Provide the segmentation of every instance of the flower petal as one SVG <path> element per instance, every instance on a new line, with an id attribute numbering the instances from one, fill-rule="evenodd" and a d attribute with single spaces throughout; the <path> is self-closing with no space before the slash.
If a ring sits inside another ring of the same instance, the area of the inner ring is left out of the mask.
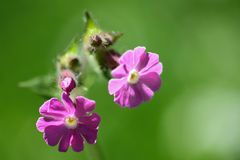
<path id="1" fill-rule="evenodd" d="M 137 85 L 127 85 L 125 86 L 115 94 L 115 96 L 114 101 L 120 105 L 120 106 L 124 107 L 128 106 L 126 107 L 135 107 L 141 103 L 142 102 L 142 98 L 141 94 L 139 90 L 136 86 Z"/>
<path id="2" fill-rule="evenodd" d="M 89 144 L 95 144 L 96 142 L 97 137 L 98 129 L 94 129 L 86 125 L 81 125 L 80 128 L 79 128 L 82 135 L 86 140 Z"/>
<path id="3" fill-rule="evenodd" d="M 51 99 L 47 101 L 40 107 L 39 111 L 42 116 L 47 117 L 55 118 L 59 118 L 64 116 L 66 112 L 66 110 L 63 104 L 56 98 L 51 98 Z"/>
<path id="4" fill-rule="evenodd" d="M 159 74 L 159 76 L 162 72 L 162 63 L 159 62 L 159 55 L 154 53 L 149 52 L 148 55 L 149 53 L 149 59 L 148 63 L 141 71 L 142 73 L 147 72 L 155 72 Z"/>
<path id="5" fill-rule="evenodd" d="M 134 58 L 133 56 L 134 60 L 133 58 L 135 66 L 136 66 L 139 61 L 141 56 L 146 54 L 146 48 L 144 47 L 137 47 L 135 48 L 134 49 Z"/>
<path id="6" fill-rule="evenodd" d="M 64 123 L 62 121 L 58 121 L 51 119 L 49 119 L 45 117 L 41 117 L 37 120 L 36 125 L 37 128 L 39 130 L 37 131 L 44 132 L 45 128 L 49 126 L 58 126 Z"/>
<path id="7" fill-rule="evenodd" d="M 129 89 L 129 102 L 127 106 L 130 107 L 135 107 L 137 106 L 143 101 L 141 97 L 141 94 L 138 88 L 134 85 L 135 86 L 130 86 Z"/>
<path id="8" fill-rule="evenodd" d="M 143 101 L 147 101 L 151 99 L 154 94 L 154 92 L 147 86 L 143 83 L 138 83 L 137 86 L 139 90 L 139 94 L 140 93 L 143 100 Z"/>
<path id="9" fill-rule="evenodd" d="M 66 127 L 64 125 L 61 125 L 57 126 L 49 126 L 45 128 L 44 133 L 44 138 L 47 144 L 51 146 L 53 146 L 57 145 L 60 140 L 65 133 L 66 131 Z"/>
<path id="10" fill-rule="evenodd" d="M 123 87 L 122 89 L 115 93 L 114 96 L 114 102 L 118 104 L 122 107 L 126 107 L 125 104 L 125 97 L 124 99 L 125 95 L 125 92 L 123 91 Z"/>
<path id="11" fill-rule="evenodd" d="M 75 109 L 74 103 L 73 102 L 67 93 L 63 92 L 62 95 L 62 101 L 65 107 L 69 113 L 74 113 Z"/>
<path id="12" fill-rule="evenodd" d="M 112 71 L 111 73 L 114 78 L 121 78 L 127 76 L 128 74 L 127 68 L 125 64 L 121 64 L 113 70 Z"/>
<path id="13" fill-rule="evenodd" d="M 72 134 L 70 130 L 67 130 L 66 132 L 62 137 L 60 141 L 58 150 L 61 152 L 66 152 L 67 151 L 70 144 L 70 140 L 72 136 Z"/>
<path id="14" fill-rule="evenodd" d="M 141 74 L 140 81 L 150 88 L 152 91 L 156 91 L 160 88 L 161 82 L 159 74 L 158 74 L 155 72 L 149 72 L 149 73 L 142 75 Z"/>
<path id="15" fill-rule="evenodd" d="M 76 96 L 76 107 L 75 114 L 78 118 L 79 117 L 86 114 L 88 112 L 90 112 L 94 110 L 96 105 L 96 102 L 93 100 L 91 100 L 82 96 L 78 96 L 77 98 Z"/>
<path id="16" fill-rule="evenodd" d="M 119 60 L 120 64 L 125 64 L 126 66 L 130 70 L 135 67 L 133 66 L 135 65 L 134 62 L 134 51 L 133 50 L 129 50 L 127 51 L 121 56 Z"/>
<path id="17" fill-rule="evenodd" d="M 144 52 L 140 55 L 140 56 L 137 63 L 136 68 L 139 72 L 140 71 L 148 64 L 149 58 L 149 54 L 148 54 Z"/>
<path id="18" fill-rule="evenodd" d="M 75 131 L 72 136 L 71 143 L 71 144 L 73 151 L 78 152 L 82 151 L 84 147 L 83 140 L 83 139 L 79 131 Z"/>
<path id="19" fill-rule="evenodd" d="M 138 63 L 141 56 L 141 55 L 145 53 L 146 49 L 145 47 L 137 47 L 133 50 L 129 50 L 124 53 L 120 58 L 120 64 L 125 64 L 127 66 L 128 70 L 131 70 L 135 68 Z"/>
<path id="20" fill-rule="evenodd" d="M 94 113 L 89 116 L 87 117 L 82 117 L 79 119 L 82 124 L 87 125 L 92 128 L 98 128 L 98 126 L 101 120 L 101 118 L 98 114 Z"/>
<path id="21" fill-rule="evenodd" d="M 127 83 L 127 81 L 125 77 L 124 78 L 118 79 L 111 79 L 108 84 L 108 90 L 110 95 L 111 95 L 120 90 L 123 86 L 123 85 Z"/>

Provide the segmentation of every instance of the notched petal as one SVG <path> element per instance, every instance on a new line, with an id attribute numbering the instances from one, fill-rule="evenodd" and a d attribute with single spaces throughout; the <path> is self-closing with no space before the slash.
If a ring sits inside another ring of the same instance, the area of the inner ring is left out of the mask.
<path id="1" fill-rule="evenodd" d="M 87 125 L 92 128 L 98 128 L 99 124 L 101 120 L 101 118 L 98 114 L 94 113 L 93 112 L 90 116 L 86 117 L 82 117 L 80 120 L 81 123 L 85 125 Z"/>
<path id="2" fill-rule="evenodd" d="M 141 73 L 154 72 L 158 73 L 160 75 L 162 72 L 163 66 L 162 68 L 162 64 L 163 63 L 159 62 L 159 56 L 158 54 L 149 52 L 148 55 L 149 53 L 149 60 L 147 64 L 143 69 L 142 67 Z"/>
<path id="3" fill-rule="evenodd" d="M 94 129 L 84 125 L 83 124 L 80 128 L 80 131 L 82 135 L 89 144 L 95 144 L 97 139 L 98 129 Z"/>
<path id="4" fill-rule="evenodd" d="M 128 73 L 126 65 L 122 64 L 120 65 L 113 70 L 112 71 L 111 73 L 114 78 L 122 78 L 128 75 Z"/>
<path id="5" fill-rule="evenodd" d="M 65 134 L 66 130 L 65 126 L 64 125 L 61 125 L 57 126 L 49 126 L 45 128 L 44 133 L 44 138 L 47 144 L 51 146 L 53 146 L 57 145 L 64 134 Z"/>
<path id="6" fill-rule="evenodd" d="M 109 80 L 108 85 L 108 90 L 110 95 L 114 94 L 115 93 L 121 89 L 127 82 L 126 78 L 124 77 L 125 78 L 117 79 L 113 79 Z"/>
<path id="7" fill-rule="evenodd" d="M 142 83 L 143 83 L 153 91 L 155 92 L 156 91 L 160 88 L 161 82 L 160 75 L 155 72 L 151 72 L 147 73 L 143 75 L 141 75 L 140 80 Z"/>
<path id="8" fill-rule="evenodd" d="M 45 117 L 58 118 L 63 117 L 66 112 L 65 108 L 61 102 L 56 98 L 51 98 L 51 99 L 45 102 L 39 109 L 40 114 Z"/>
<path id="9" fill-rule="evenodd" d="M 36 126 L 39 132 L 44 132 L 45 128 L 49 126 L 58 126 L 64 123 L 62 121 L 58 121 L 44 117 L 40 117 L 40 119 L 39 117 L 36 123 Z"/>
<path id="10" fill-rule="evenodd" d="M 96 103 L 94 100 L 91 100 L 87 98 L 82 96 L 78 96 L 77 98 L 76 96 L 76 106 L 75 115 L 78 117 L 84 115 L 89 112 L 91 112 L 95 109 Z"/>
<path id="11" fill-rule="evenodd" d="M 70 131 L 69 129 L 68 132 L 63 135 L 60 141 L 58 150 L 61 152 L 66 152 L 68 149 L 70 144 L 70 140 L 72 136 L 71 132 Z"/>
<path id="12" fill-rule="evenodd" d="M 81 132 L 74 132 L 71 140 L 71 146 L 73 150 L 73 151 L 78 152 L 82 151 L 84 149 L 84 145 L 83 141 L 84 141 L 80 133 Z"/>

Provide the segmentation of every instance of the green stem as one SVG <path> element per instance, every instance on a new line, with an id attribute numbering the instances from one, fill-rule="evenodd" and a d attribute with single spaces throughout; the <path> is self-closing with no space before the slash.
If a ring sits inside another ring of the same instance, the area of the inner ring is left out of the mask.
<path id="1" fill-rule="evenodd" d="M 94 144 L 96 145 L 90 145 L 86 146 L 88 147 L 88 159 L 91 160 L 104 160 L 104 157 L 100 147 L 98 144 Z"/>

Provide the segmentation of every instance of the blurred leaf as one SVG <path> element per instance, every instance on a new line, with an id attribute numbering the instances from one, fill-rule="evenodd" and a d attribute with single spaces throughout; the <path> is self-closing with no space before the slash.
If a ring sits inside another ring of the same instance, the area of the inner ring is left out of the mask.
<path id="1" fill-rule="evenodd" d="M 55 97 L 57 95 L 58 91 L 58 89 L 56 85 L 57 84 L 56 80 L 56 76 L 52 74 L 47 75 L 43 76 L 42 76 L 31 79 L 27 81 L 21 82 L 19 83 L 19 87 L 26 88 L 30 89 L 30 90 L 39 95 L 47 98 L 51 97 Z"/>

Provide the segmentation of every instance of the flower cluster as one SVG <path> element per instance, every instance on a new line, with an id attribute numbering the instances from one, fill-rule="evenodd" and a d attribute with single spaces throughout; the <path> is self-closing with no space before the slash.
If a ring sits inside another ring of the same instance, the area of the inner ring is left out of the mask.
<path id="1" fill-rule="evenodd" d="M 42 117 L 39 118 L 36 125 L 38 130 L 43 133 L 43 137 L 47 144 L 51 146 L 59 145 L 59 152 L 66 152 L 71 145 L 73 151 L 78 152 L 82 151 L 84 146 L 84 141 L 90 144 L 96 143 L 98 128 L 101 119 L 99 115 L 91 112 L 95 109 L 96 102 L 81 96 L 77 96 L 73 101 L 70 97 L 72 90 L 77 87 L 73 74 L 67 70 L 63 70 L 60 80 L 60 87 L 62 90 L 61 101 L 56 98 L 52 98 L 48 100 L 40 107 L 39 111 Z M 120 57 L 115 58 L 113 62 L 117 65 L 111 72 L 113 79 L 109 79 L 108 87 L 109 93 L 114 96 L 114 101 L 122 107 L 135 107 L 139 105 L 143 102 L 151 99 L 156 91 L 160 88 L 161 82 L 160 76 L 162 72 L 162 65 L 159 61 L 158 54 L 147 52 L 144 47 L 137 47 L 133 50 L 128 50 Z"/>
<path id="2" fill-rule="evenodd" d="M 82 96 L 75 96 L 85 94 L 93 85 L 98 76 L 108 78 L 108 88 L 109 94 L 114 96 L 114 102 L 123 107 L 133 108 L 138 106 L 144 102 L 151 100 L 155 93 L 161 87 L 161 75 L 163 66 L 159 60 L 159 56 L 155 53 L 147 52 L 145 47 L 137 47 L 132 50 L 128 50 L 122 55 L 111 46 L 123 35 L 119 32 L 108 32 L 104 31 L 96 25 L 89 12 L 85 12 L 85 31 L 82 37 L 75 37 L 63 53 L 57 58 L 56 65 L 58 80 L 58 88 L 56 88 L 56 77 L 52 75 L 41 78 L 37 78 L 34 82 L 30 81 L 23 84 L 39 94 L 50 99 L 43 103 L 39 110 L 41 116 L 37 121 L 36 126 L 38 130 L 43 133 L 43 137 L 46 143 L 51 146 L 59 145 L 58 150 L 61 152 L 66 152 L 70 146 L 76 152 L 81 152 L 84 148 L 84 142 L 91 144 L 95 144 L 97 139 L 99 125 L 101 120 L 100 116 L 93 112 L 96 105 L 95 101 Z M 57 98 L 50 98 L 60 94 L 61 91 L 61 101 Z"/>
<path id="3" fill-rule="evenodd" d="M 59 151 L 66 152 L 70 145 L 75 152 L 83 151 L 85 141 L 90 144 L 96 143 L 99 124 L 101 120 L 100 116 L 96 113 L 92 113 L 96 105 L 95 101 L 88 99 L 82 96 L 77 96 L 73 101 L 70 97 L 72 90 L 77 87 L 77 81 L 72 72 L 68 70 L 62 70 L 59 83 L 62 91 L 61 101 L 56 98 L 52 98 L 48 100 L 41 106 L 39 111 L 42 117 L 39 118 L 36 124 L 38 130 L 43 133 L 44 139 L 48 145 L 53 146 L 59 144 Z M 114 96 L 114 102 L 118 104 L 122 107 L 127 107 L 132 108 L 138 106 L 142 103 L 151 99 L 156 91 L 161 87 L 161 80 L 160 76 L 162 72 L 162 64 L 160 63 L 158 54 L 147 52 L 144 47 L 137 47 L 133 50 L 128 50 L 121 56 L 113 52 L 108 52 L 107 58 L 103 59 L 105 64 L 110 64 L 112 70 L 111 74 L 113 78 L 109 80 L 108 86 L 109 94 Z"/>
<path id="4" fill-rule="evenodd" d="M 84 139 L 90 144 L 96 143 L 97 135 L 98 131 L 98 127 L 101 120 L 100 115 L 91 112 L 95 109 L 96 102 L 92 100 L 86 98 L 82 96 L 76 96 L 74 103 L 70 97 L 70 93 L 72 89 L 76 87 L 75 81 L 70 77 L 65 77 L 61 83 L 61 88 L 63 89 L 61 101 L 56 98 L 52 98 L 48 100 L 40 107 L 39 111 L 42 117 L 39 118 L 36 124 L 38 130 L 44 133 L 43 136 L 44 139 L 48 145 L 53 146 L 59 144 L 59 152 L 66 152 L 71 145 L 73 151 L 78 152 L 82 151 L 84 147 Z"/>

